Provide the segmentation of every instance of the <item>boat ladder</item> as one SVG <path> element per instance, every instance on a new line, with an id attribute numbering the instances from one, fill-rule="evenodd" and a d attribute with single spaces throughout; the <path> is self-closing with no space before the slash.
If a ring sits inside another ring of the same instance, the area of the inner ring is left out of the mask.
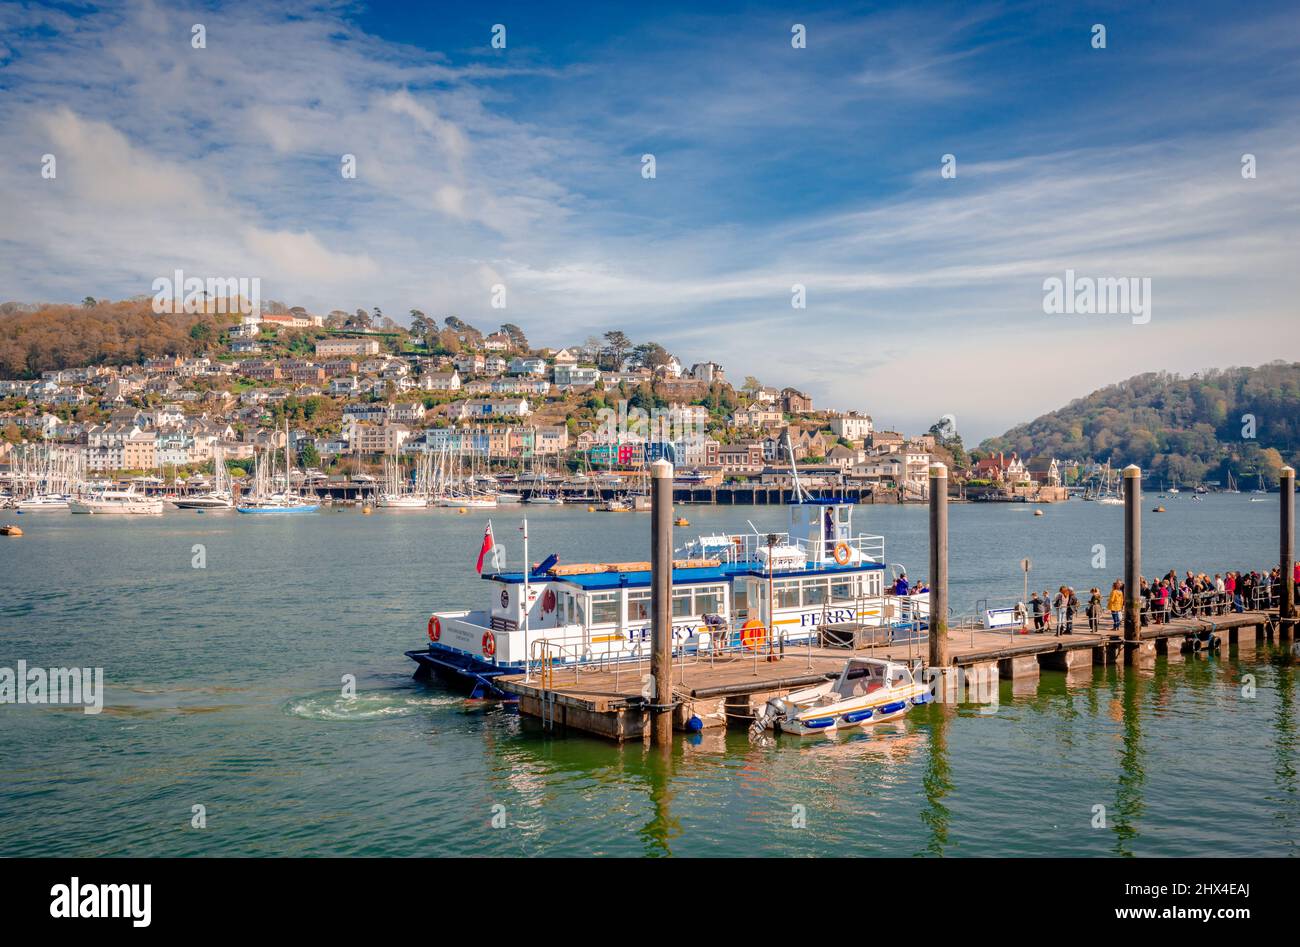
<path id="1" fill-rule="evenodd" d="M 558 699 L 558 692 L 554 689 L 557 664 L 562 664 L 566 650 L 563 644 L 545 639 L 532 641 L 529 668 L 536 662 L 539 669 L 538 675 L 540 714 L 543 729 L 554 730 L 556 726 Z"/>

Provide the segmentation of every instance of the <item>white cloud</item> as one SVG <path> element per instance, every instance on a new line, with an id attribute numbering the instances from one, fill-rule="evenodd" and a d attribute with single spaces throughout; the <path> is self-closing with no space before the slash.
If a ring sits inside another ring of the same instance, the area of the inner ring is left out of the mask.
<path id="1" fill-rule="evenodd" d="M 1112 380 L 1153 368 L 1187 369 L 1297 354 L 1295 244 L 1300 130 L 1280 99 L 1271 110 L 1252 98 L 1252 124 L 1223 131 L 1188 117 L 1176 135 L 1143 136 L 1155 102 L 1139 110 L 1081 111 L 972 125 L 960 111 L 974 101 L 1015 94 L 996 82 L 1000 36 L 987 17 L 951 17 L 930 26 L 906 13 L 813 23 L 804 57 L 761 19 L 740 28 L 714 18 L 661 18 L 646 27 L 654 47 L 630 54 L 619 40 L 563 68 L 517 56 L 467 61 L 362 34 L 339 6 L 290 19 L 249 6 L 207 12 L 208 50 L 189 48 L 190 16 L 146 4 L 72 18 L 56 10 L 0 7 L 0 31 L 11 48 L 1 106 L 0 281 L 8 298 L 62 299 L 139 293 L 170 270 L 263 277 L 263 295 L 321 310 L 362 306 L 521 324 L 537 343 L 562 344 L 611 327 L 664 343 L 688 360 L 716 358 L 733 374 L 806 387 L 822 402 L 880 412 L 914 428 L 957 412 L 967 433 L 990 434 Z M 1070 267 L 1083 274 L 1152 276 L 1157 301 L 1151 326 L 1044 317 L 1041 280 Z M 1261 178 L 1242 182 L 1237 162 L 1245 140 L 1260 156 Z M 60 178 L 43 182 L 34 155 L 59 154 Z M 959 178 L 941 181 L 937 161 L 946 150 L 958 153 Z M 659 155 L 659 178 L 641 179 L 639 157 L 647 149 Z M 808 286 L 808 310 L 790 309 L 791 283 Z M 492 284 L 508 286 L 508 310 L 489 309 Z M 1215 115 L 1238 118 L 1236 97 L 1214 102 Z M 356 155 L 357 179 L 340 177 L 341 155 Z M 820 176 L 840 175 L 829 196 Z"/>

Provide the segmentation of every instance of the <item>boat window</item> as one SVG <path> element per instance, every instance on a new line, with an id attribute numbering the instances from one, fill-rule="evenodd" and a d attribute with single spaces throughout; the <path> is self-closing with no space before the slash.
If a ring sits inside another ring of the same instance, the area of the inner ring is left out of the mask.
<path id="1" fill-rule="evenodd" d="M 854 591 L 854 583 L 850 578 L 845 577 L 832 579 L 830 587 L 830 594 L 832 602 L 844 602 L 851 601 L 855 598 Z"/>
<path id="2" fill-rule="evenodd" d="M 650 589 L 632 590 L 628 592 L 627 613 L 627 618 L 629 622 L 649 621 L 651 614 Z"/>
<path id="3" fill-rule="evenodd" d="M 802 601 L 803 606 L 826 604 L 827 600 L 828 583 L 826 579 L 803 580 Z"/>
<path id="4" fill-rule="evenodd" d="M 711 614 L 721 614 L 722 608 L 721 590 L 715 587 L 702 588 L 694 591 L 694 614 L 700 615 Z"/>
<path id="5" fill-rule="evenodd" d="M 582 597 L 578 596 L 567 596 L 570 602 L 568 623 L 582 625 L 586 625 L 584 603 Z"/>
<path id="6" fill-rule="evenodd" d="M 591 594 L 591 618 L 592 624 L 610 624 L 617 623 L 619 619 L 618 592 L 599 592 Z"/>
<path id="7" fill-rule="evenodd" d="M 774 595 L 777 608 L 793 608 L 799 606 L 799 580 L 786 580 L 774 583 Z"/>
<path id="8" fill-rule="evenodd" d="M 732 613 L 734 617 L 739 618 L 747 616 L 749 605 L 746 584 L 737 580 L 732 587 Z"/>
<path id="9" fill-rule="evenodd" d="M 673 617 L 688 617 L 693 614 L 692 609 L 691 590 L 687 588 L 685 589 L 674 589 L 672 600 L 672 613 Z"/>

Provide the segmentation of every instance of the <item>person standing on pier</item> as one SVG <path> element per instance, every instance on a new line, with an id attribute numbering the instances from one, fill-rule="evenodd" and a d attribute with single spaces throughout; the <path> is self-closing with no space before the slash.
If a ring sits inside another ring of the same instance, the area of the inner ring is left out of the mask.
<path id="1" fill-rule="evenodd" d="M 1225 581 L 1221 574 L 1216 573 L 1214 579 L 1214 589 L 1215 595 L 1213 600 L 1215 604 L 1215 613 L 1221 615 L 1226 610 L 1227 602 L 1227 590 Z"/>
<path id="2" fill-rule="evenodd" d="M 1090 591 L 1090 597 L 1086 611 L 1090 633 L 1096 635 L 1099 631 L 1099 624 L 1102 608 L 1102 602 L 1099 587 L 1093 587 Z"/>
<path id="3" fill-rule="evenodd" d="M 1121 628 L 1124 603 L 1124 585 L 1122 580 L 1115 580 L 1112 586 L 1108 602 L 1108 609 L 1111 613 L 1112 621 L 1112 631 L 1117 631 Z"/>
<path id="4" fill-rule="evenodd" d="M 1038 592 L 1034 592 L 1030 604 L 1030 608 L 1033 618 L 1035 634 L 1044 631 L 1044 620 L 1045 602 L 1040 596 Z"/>
<path id="5" fill-rule="evenodd" d="M 1077 597 L 1071 588 L 1063 585 L 1059 589 L 1053 604 L 1057 614 L 1058 626 L 1056 636 L 1072 634 L 1073 618 L 1079 604 Z"/>

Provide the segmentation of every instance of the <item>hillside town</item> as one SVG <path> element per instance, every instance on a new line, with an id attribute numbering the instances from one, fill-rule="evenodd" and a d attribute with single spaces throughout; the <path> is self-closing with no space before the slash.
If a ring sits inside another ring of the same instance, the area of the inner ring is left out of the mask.
<path id="1" fill-rule="evenodd" d="M 533 348 L 516 325 L 484 334 L 453 315 L 440 324 L 413 309 L 410 329 L 363 310 L 324 317 L 271 303 L 270 310 L 226 321 L 203 352 L 148 358 L 137 364 L 98 364 L 42 371 L 39 378 L 0 379 L 0 473 L 9 468 L 33 444 L 88 475 L 109 478 L 159 476 L 172 479 L 207 470 L 219 456 L 241 476 L 259 451 L 288 448 L 300 467 L 322 477 L 344 478 L 378 471 L 387 459 L 442 453 L 478 460 L 484 470 L 567 473 L 638 469 L 664 455 L 698 484 L 782 483 L 792 456 L 809 482 L 889 494 L 902 501 L 926 497 L 929 466 L 936 458 L 965 473 L 975 490 L 1047 499 L 1064 482 L 1056 459 L 992 456 L 973 463 L 941 425 L 915 435 L 876 427 L 869 413 L 818 408 L 807 394 L 793 387 L 773 387 L 750 377 L 735 386 L 717 361 L 684 363 L 656 343 L 635 344 L 617 330 L 565 348 Z"/>

